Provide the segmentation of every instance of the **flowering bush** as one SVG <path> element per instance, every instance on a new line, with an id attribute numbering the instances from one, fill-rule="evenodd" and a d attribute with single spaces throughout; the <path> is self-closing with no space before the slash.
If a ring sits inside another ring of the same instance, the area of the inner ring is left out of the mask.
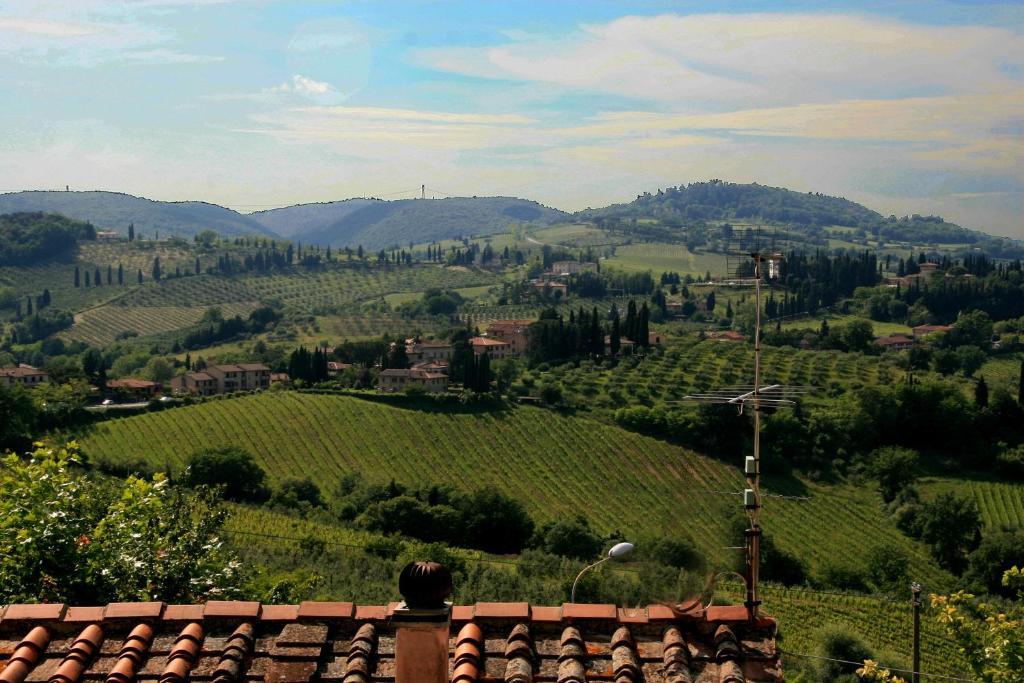
<path id="1" fill-rule="evenodd" d="M 41 600 L 86 603 L 140 600 L 188 601 L 233 596 L 239 581 L 239 565 L 223 547 L 218 535 L 227 513 L 215 496 L 203 489 L 191 494 L 171 486 L 161 473 L 148 480 L 133 477 L 113 483 L 92 478 L 81 472 L 78 445 L 72 442 L 59 449 L 36 443 L 36 450 L 25 458 L 9 455 L 0 460 L 0 603 Z"/>

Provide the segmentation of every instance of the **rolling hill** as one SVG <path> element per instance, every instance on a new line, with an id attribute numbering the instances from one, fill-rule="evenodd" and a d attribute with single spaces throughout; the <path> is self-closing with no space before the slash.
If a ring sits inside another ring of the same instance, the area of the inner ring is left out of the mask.
<path id="1" fill-rule="evenodd" d="M 430 242 L 466 236 L 482 236 L 506 231 L 513 222 L 546 225 L 570 219 L 568 214 L 528 200 L 506 197 L 455 197 L 437 200 L 393 200 L 354 199 L 320 204 L 304 204 L 254 213 L 249 215 L 266 228 L 296 241 L 337 246 L 355 246 L 360 244 L 369 249 L 379 249 L 401 244 Z"/>
<path id="2" fill-rule="evenodd" d="M 602 534 L 617 530 L 625 535 L 686 533 L 707 556 L 723 562 L 732 498 L 714 492 L 738 490 L 742 479 L 737 467 L 679 447 L 587 418 L 561 415 L 545 409 L 525 406 L 497 412 L 463 412 L 445 409 L 410 409 L 347 396 L 281 392 L 221 400 L 99 423 L 81 437 L 82 448 L 92 461 L 125 464 L 142 460 L 154 467 L 179 472 L 191 451 L 230 444 L 249 450 L 275 483 L 290 477 L 312 477 L 327 495 L 333 494 L 344 474 L 358 470 L 371 482 L 438 483 L 468 490 L 491 487 L 521 500 L 539 522 L 583 513 Z M 808 496 L 802 503 L 776 499 L 766 511 L 766 527 L 781 547 L 798 555 L 814 571 L 842 552 L 851 537 L 901 548 L 909 555 L 912 574 L 936 588 L 950 583 L 949 575 L 933 563 L 925 547 L 901 534 L 882 510 L 874 491 L 850 485 L 831 486 L 795 480 L 778 482 L 773 490 Z"/>
<path id="3" fill-rule="evenodd" d="M 58 213 L 73 219 L 91 222 L 98 230 L 112 230 L 127 235 L 129 223 L 134 223 L 136 232 L 152 239 L 156 234 L 189 237 L 209 228 L 224 237 L 247 235 L 277 236 L 257 220 L 221 206 L 197 201 L 175 202 L 163 202 L 121 193 L 101 191 L 67 192 L 53 191 L 23 191 L 0 195 L 0 214 L 19 212 L 37 212 Z"/>

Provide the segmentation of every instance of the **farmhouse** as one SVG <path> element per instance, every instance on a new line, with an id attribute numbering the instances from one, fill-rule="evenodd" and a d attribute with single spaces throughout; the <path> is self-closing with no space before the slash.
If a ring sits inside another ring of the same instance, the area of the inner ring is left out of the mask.
<path id="1" fill-rule="evenodd" d="M 201 396 L 210 396 L 218 393 L 216 380 L 210 375 L 202 371 L 189 372 L 175 377 L 171 380 L 172 391 L 179 394 L 184 393 Z"/>
<path id="2" fill-rule="evenodd" d="M 740 332 L 733 330 L 724 330 L 726 331 L 713 332 L 709 333 L 708 338 L 720 341 L 737 342 L 741 342 L 746 340 L 745 336 Z"/>
<path id="3" fill-rule="evenodd" d="M 702 606 L 698 599 L 670 607 L 662 604 L 620 608 L 613 604 L 532 605 L 526 602 L 482 602 L 454 606 L 444 600 L 452 591 L 451 572 L 435 562 L 407 564 L 398 581 L 402 599 L 379 605 L 307 601 L 295 605 L 211 600 L 203 603 L 125 602 L 94 606 L 68 606 L 64 604 L 11 604 L 5 608 L 1 635 L 8 649 L 2 681 L 12 683 L 53 680 L 68 683 L 105 680 L 117 683 L 136 680 L 181 683 L 189 680 L 222 683 L 369 683 L 374 680 L 401 683 L 474 683 L 478 681 L 535 681 L 643 683 L 775 683 L 783 681 L 775 620 L 758 614 L 752 619 L 744 606 Z"/>
<path id="4" fill-rule="evenodd" d="M 535 321 L 531 319 L 509 319 L 507 320 L 497 320 L 490 323 L 486 329 L 487 336 L 509 343 L 511 347 L 511 353 L 516 356 L 521 356 L 526 352 L 529 339 L 529 328 Z"/>
<path id="5" fill-rule="evenodd" d="M 96 240 L 116 240 L 121 238 L 121 236 L 118 232 L 114 231 L 96 231 Z"/>
<path id="6" fill-rule="evenodd" d="M 387 369 L 380 372 L 378 379 L 378 386 L 381 391 L 388 392 L 395 392 L 402 391 L 409 387 L 419 388 L 429 393 L 441 393 L 447 391 L 448 383 L 448 374 L 433 372 L 418 368 L 410 369 Z"/>
<path id="7" fill-rule="evenodd" d="M 156 397 L 160 392 L 162 388 L 159 383 L 147 380 L 131 378 L 111 380 L 107 381 L 107 388 L 109 392 L 128 398 L 135 401 L 143 401 Z"/>
<path id="8" fill-rule="evenodd" d="M 479 356 L 485 353 L 489 355 L 491 360 L 500 360 L 512 355 L 512 347 L 510 343 L 499 339 L 494 339 L 487 337 L 472 337 L 470 341 L 474 355 Z"/>
<path id="9" fill-rule="evenodd" d="M 290 385 L 290 377 L 288 373 L 284 372 L 271 372 L 270 377 L 270 383 L 272 386 L 276 384 L 280 384 L 286 386 Z"/>
<path id="10" fill-rule="evenodd" d="M 633 353 L 636 346 L 636 342 L 627 338 L 620 338 L 620 344 L 619 353 L 626 355 Z M 612 355 L 611 344 L 611 335 L 604 335 L 604 355 Z"/>
<path id="11" fill-rule="evenodd" d="M 876 337 L 875 343 L 887 351 L 899 351 L 908 349 L 912 347 L 914 343 L 914 339 L 903 334 L 893 334 L 891 335 Z"/>
<path id="12" fill-rule="evenodd" d="M 333 361 L 327 361 L 327 373 L 329 378 L 335 378 L 342 374 L 346 370 L 352 367 L 352 364 Z"/>
<path id="13" fill-rule="evenodd" d="M 7 368 L 0 368 L 0 382 L 9 387 L 19 385 L 30 388 L 49 381 L 49 376 L 46 371 L 24 364 L 19 364 L 18 366 Z"/>

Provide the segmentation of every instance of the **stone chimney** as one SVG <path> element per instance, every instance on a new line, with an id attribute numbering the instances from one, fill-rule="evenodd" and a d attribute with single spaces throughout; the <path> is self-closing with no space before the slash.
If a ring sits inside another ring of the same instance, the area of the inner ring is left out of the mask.
<path id="1" fill-rule="evenodd" d="M 404 568 L 399 579 L 399 590 L 405 600 L 393 611 L 392 624 L 396 630 L 395 659 L 396 670 L 395 683 L 448 683 L 448 640 L 450 627 L 451 603 L 446 601 L 452 590 L 452 575 L 444 566 L 435 562 L 412 562 Z"/>

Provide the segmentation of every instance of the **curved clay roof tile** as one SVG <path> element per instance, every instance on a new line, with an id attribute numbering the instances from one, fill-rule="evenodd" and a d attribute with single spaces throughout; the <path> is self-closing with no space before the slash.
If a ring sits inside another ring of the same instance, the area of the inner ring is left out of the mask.
<path id="1" fill-rule="evenodd" d="M 22 640 L 15 649 L 0 674 L 0 683 L 22 683 L 41 657 L 50 641 L 51 635 L 50 631 L 42 626 L 36 626 Z"/>

